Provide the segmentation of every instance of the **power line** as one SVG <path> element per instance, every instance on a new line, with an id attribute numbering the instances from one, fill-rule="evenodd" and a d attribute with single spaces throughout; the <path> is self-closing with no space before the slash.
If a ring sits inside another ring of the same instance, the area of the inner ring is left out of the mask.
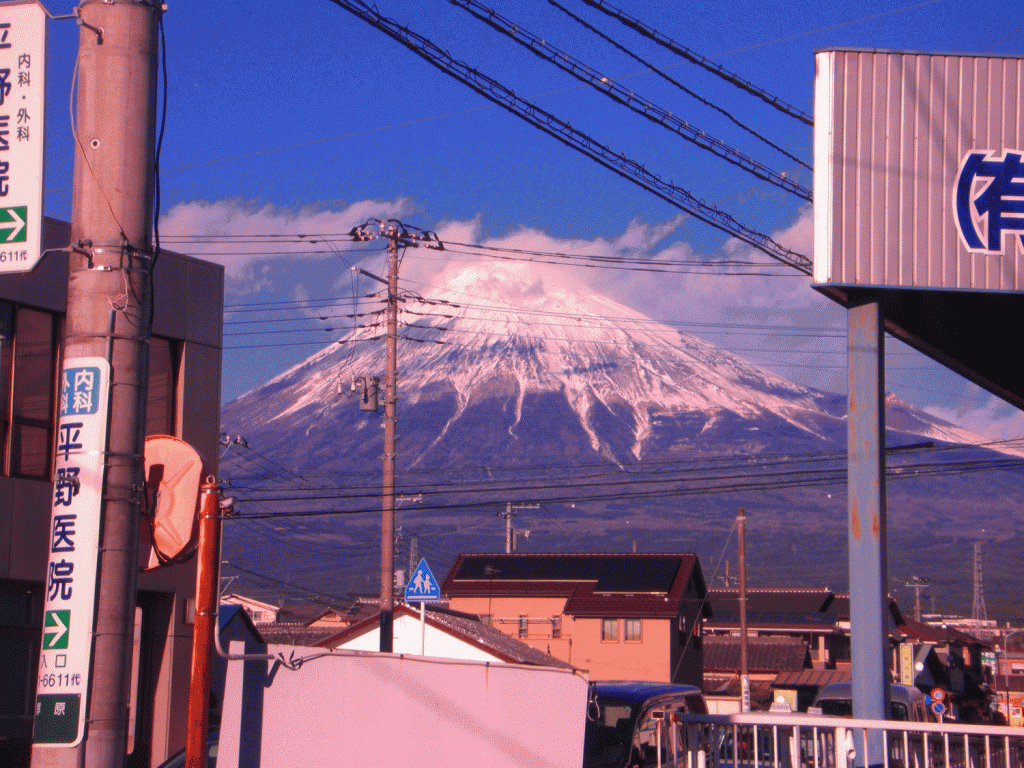
<path id="1" fill-rule="evenodd" d="M 549 3 L 579 24 L 632 58 L 658 76 L 701 103 L 723 115 L 738 127 L 805 168 L 813 170 L 812 166 L 789 152 L 737 118 L 730 112 L 701 96 L 664 72 L 655 65 L 635 53 L 614 39 L 569 10 L 555 0 L 548 0 Z"/>
<path id="2" fill-rule="evenodd" d="M 581 0 L 586 4 L 604 13 L 649 39 L 739 88 L 755 96 L 779 111 L 809 126 L 813 126 L 812 116 L 776 97 L 707 58 L 685 47 L 618 9 L 601 0 Z"/>
<path id="3" fill-rule="evenodd" d="M 431 64 L 495 103 L 566 145 L 708 224 L 809 275 L 812 270 L 811 259 L 781 245 L 768 236 L 740 223 L 730 215 L 700 201 L 689 192 L 662 179 L 637 162 L 607 148 L 541 108 L 516 96 L 511 90 L 464 63 L 457 60 L 426 38 L 381 15 L 360 0 L 330 0 L 335 4 L 388 35 Z"/>
<path id="4" fill-rule="evenodd" d="M 775 171 L 648 100 L 619 85 L 615 80 L 606 76 L 535 35 L 476 0 L 448 0 L 453 4 L 463 9 L 540 57 L 636 113 L 667 129 L 704 150 L 808 202 L 812 200 L 812 191 Z"/>

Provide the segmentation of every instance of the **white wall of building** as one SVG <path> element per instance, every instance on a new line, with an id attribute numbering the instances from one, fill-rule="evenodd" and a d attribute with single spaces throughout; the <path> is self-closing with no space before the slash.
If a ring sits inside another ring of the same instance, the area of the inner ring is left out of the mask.
<path id="1" fill-rule="evenodd" d="M 479 661 L 500 662 L 498 657 L 428 624 L 425 629 L 425 655 L 433 657 Z M 422 638 L 420 619 L 409 616 L 397 616 L 394 622 L 393 652 L 401 654 L 420 655 Z M 351 639 L 337 647 L 351 650 L 378 651 L 380 647 L 379 630 L 376 626 L 373 630 Z"/>

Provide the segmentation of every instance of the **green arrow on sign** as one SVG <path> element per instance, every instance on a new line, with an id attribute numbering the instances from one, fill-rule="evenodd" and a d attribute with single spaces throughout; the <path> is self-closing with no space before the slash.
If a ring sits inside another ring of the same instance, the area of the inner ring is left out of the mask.
<path id="1" fill-rule="evenodd" d="M 45 612 L 43 645 L 45 650 L 58 649 L 67 649 L 68 645 L 70 618 L 70 610 L 53 610 Z"/>
<path id="2" fill-rule="evenodd" d="M 0 208 L 0 238 L 4 242 L 10 243 L 15 242 L 27 242 L 27 229 L 26 225 L 27 213 L 27 206 Z M 3 237 L 4 231 L 7 231 L 7 236 Z"/>

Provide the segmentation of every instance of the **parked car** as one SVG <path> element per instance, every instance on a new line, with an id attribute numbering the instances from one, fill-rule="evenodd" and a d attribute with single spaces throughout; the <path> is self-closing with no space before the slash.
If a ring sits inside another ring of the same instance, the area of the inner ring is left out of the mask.
<path id="1" fill-rule="evenodd" d="M 929 717 L 924 694 L 915 687 L 898 684 L 890 684 L 891 707 L 889 720 L 920 722 L 933 721 L 934 718 Z M 813 706 L 819 708 L 823 716 L 852 717 L 852 684 L 848 682 L 828 684 L 820 691 L 815 699 Z"/>
<path id="2" fill-rule="evenodd" d="M 661 764 L 666 763 L 672 744 L 663 736 L 659 743 L 657 731 L 666 714 L 677 712 L 695 714 L 707 714 L 707 707 L 702 692 L 695 686 L 662 683 L 613 681 L 593 683 L 588 709 L 584 749 L 584 768 L 625 768 L 658 764 L 658 746 L 662 747 Z"/>

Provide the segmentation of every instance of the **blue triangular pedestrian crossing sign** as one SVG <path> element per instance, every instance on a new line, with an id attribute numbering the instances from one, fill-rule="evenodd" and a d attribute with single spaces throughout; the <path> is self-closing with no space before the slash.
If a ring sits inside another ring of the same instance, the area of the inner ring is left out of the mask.
<path id="1" fill-rule="evenodd" d="M 432 573 L 425 559 L 422 559 L 413 573 L 406 587 L 404 600 L 408 603 L 431 602 L 441 600 L 439 583 Z"/>

